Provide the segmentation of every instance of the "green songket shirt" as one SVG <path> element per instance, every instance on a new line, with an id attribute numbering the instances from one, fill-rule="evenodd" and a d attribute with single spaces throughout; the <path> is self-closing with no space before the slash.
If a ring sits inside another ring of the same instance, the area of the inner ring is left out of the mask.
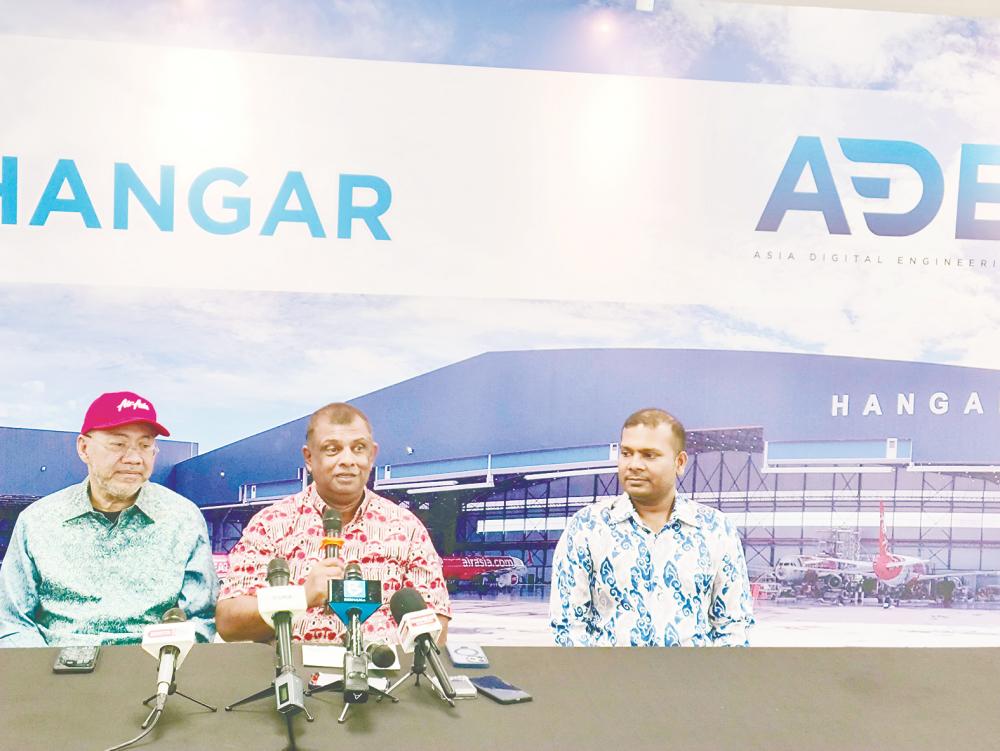
<path id="1" fill-rule="evenodd" d="M 29 646 L 139 643 L 146 625 L 160 622 L 166 610 L 180 606 L 195 624 L 199 641 L 211 641 L 214 636 L 214 607 L 219 587 L 204 517 L 191 501 L 158 484 L 146 482 L 133 505 L 122 511 L 114 523 L 91 506 L 87 480 L 33 502 L 18 517 L 7 552 L 0 567 L 0 646 Z"/>

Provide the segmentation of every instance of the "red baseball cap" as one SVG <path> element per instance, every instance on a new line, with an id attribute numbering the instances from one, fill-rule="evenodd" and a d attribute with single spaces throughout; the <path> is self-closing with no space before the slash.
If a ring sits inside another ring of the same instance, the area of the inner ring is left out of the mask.
<path id="1" fill-rule="evenodd" d="M 123 391 L 102 394 L 89 406 L 80 433 L 85 434 L 93 430 L 102 430 L 136 422 L 146 423 L 152 426 L 160 436 L 170 436 L 169 431 L 157 422 L 156 412 L 151 402 L 132 392 Z"/>

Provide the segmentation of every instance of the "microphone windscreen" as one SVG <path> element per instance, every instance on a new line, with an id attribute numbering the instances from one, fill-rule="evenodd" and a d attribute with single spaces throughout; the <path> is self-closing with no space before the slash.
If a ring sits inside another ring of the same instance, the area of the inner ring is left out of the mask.
<path id="1" fill-rule="evenodd" d="M 395 653 L 392 648 L 384 644 L 375 644 L 370 646 L 370 658 L 372 663 L 375 667 L 384 669 L 389 667 L 395 662 L 396 658 Z"/>
<path id="2" fill-rule="evenodd" d="M 267 581 L 270 586 L 283 586 L 288 584 L 290 573 L 287 561 L 283 558 L 279 557 L 275 557 L 269 562 L 267 572 Z"/>
<path id="3" fill-rule="evenodd" d="M 393 617 L 398 624 L 405 615 L 412 612 L 417 612 L 427 608 L 423 598 L 418 591 L 409 587 L 398 590 L 390 599 L 390 609 Z"/>
<path id="4" fill-rule="evenodd" d="M 324 533 L 326 537 L 340 537 L 342 529 L 342 523 L 340 513 L 334 509 L 328 508 L 323 515 L 323 523 Z"/>
<path id="5" fill-rule="evenodd" d="M 174 607 L 165 612 L 162 619 L 162 623 L 172 623 L 183 622 L 187 620 L 184 610 L 178 607 Z"/>

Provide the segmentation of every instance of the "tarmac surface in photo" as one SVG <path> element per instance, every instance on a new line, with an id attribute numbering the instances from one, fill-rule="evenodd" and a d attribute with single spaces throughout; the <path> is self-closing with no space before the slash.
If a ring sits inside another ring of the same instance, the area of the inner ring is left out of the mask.
<path id="1" fill-rule="evenodd" d="M 765 601 L 755 604 L 756 623 L 751 633 L 751 646 L 777 647 L 1000 647 L 1000 610 L 901 605 L 886 609 L 874 602 L 865 605 L 777 604 Z M 547 599 L 498 594 L 479 599 L 459 595 L 452 600 L 454 617 L 449 627 L 449 639 L 489 646 L 552 646 L 553 641 L 549 624 Z"/>

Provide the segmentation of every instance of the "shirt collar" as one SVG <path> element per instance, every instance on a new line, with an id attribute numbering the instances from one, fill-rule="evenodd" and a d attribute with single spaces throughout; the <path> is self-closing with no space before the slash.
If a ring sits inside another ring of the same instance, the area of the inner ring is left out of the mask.
<path id="1" fill-rule="evenodd" d="M 698 512 L 697 504 L 678 493 L 675 498 L 673 508 L 667 522 L 669 524 L 676 520 L 693 527 L 701 527 L 701 522 Z M 609 520 L 613 523 L 621 523 L 632 517 L 641 523 L 641 519 L 638 515 L 627 493 L 623 493 L 614 499 L 609 514 Z"/>
<path id="2" fill-rule="evenodd" d="M 99 513 L 92 505 L 89 493 L 89 477 L 73 487 L 64 508 L 64 512 L 61 516 L 62 521 L 68 521 L 90 513 Z M 150 487 L 150 483 L 146 482 L 141 487 L 137 498 L 133 506 L 151 520 L 155 522 L 160 509 L 158 501 Z"/>
<path id="3" fill-rule="evenodd" d="M 690 526 L 697 527 L 701 527 L 702 523 L 701 518 L 698 512 L 698 505 L 694 502 L 682 495 L 678 494 L 675 499 L 674 507 L 669 521 L 677 520 Z"/>
<path id="4" fill-rule="evenodd" d="M 306 492 L 305 504 L 322 517 L 329 507 L 316 490 L 315 482 L 312 482 Z M 360 518 L 362 518 L 370 502 L 372 496 L 371 492 L 366 486 L 363 499 L 350 523 L 354 523 Z"/>

